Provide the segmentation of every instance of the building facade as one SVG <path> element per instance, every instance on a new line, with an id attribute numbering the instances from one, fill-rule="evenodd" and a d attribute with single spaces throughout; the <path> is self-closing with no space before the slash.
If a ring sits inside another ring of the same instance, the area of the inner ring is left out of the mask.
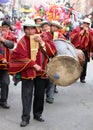
<path id="1" fill-rule="evenodd" d="M 70 0 L 71 5 L 74 4 L 74 8 L 79 12 L 80 12 L 85 15 L 86 15 L 92 12 L 93 10 L 93 0 L 86 0 L 88 1 L 84 0 L 79 0 L 73 1 L 75 0 Z"/>
<path id="2" fill-rule="evenodd" d="M 91 13 L 93 10 L 93 0 L 86 0 L 88 1 L 84 0 L 58 0 L 62 3 L 63 1 L 63 3 L 70 2 L 70 4 L 74 6 L 75 9 L 79 12 L 80 12 L 85 15 Z M 29 5 L 30 7 L 34 7 L 34 4 L 39 5 L 47 1 L 48 2 L 54 2 L 52 3 L 59 1 L 57 0 L 9 0 L 12 1 L 13 5 L 14 8 L 19 9 L 23 6 L 25 5 Z"/>

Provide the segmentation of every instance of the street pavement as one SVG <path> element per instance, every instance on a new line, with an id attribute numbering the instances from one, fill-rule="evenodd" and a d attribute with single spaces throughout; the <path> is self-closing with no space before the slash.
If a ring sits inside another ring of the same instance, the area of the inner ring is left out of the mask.
<path id="1" fill-rule="evenodd" d="M 8 110 L 1 108 L 0 109 L 0 130 L 23 130 L 21 129 L 28 130 L 93 130 L 93 62 L 92 59 L 90 63 L 88 63 L 88 68 L 86 80 L 86 83 L 80 83 L 79 79 L 76 83 L 75 83 L 67 87 L 63 87 L 57 86 L 58 92 L 58 94 L 55 94 L 55 100 L 53 104 L 49 104 L 45 102 L 45 108 L 43 113 L 43 117 L 45 120 L 45 122 L 39 122 L 34 120 L 32 112 L 31 111 L 31 115 L 30 124 L 24 128 L 20 127 L 21 115 L 22 111 L 21 100 L 21 83 L 20 83 L 16 86 L 14 86 L 12 80 L 11 80 L 9 96 L 8 103 L 10 104 L 11 108 Z"/>

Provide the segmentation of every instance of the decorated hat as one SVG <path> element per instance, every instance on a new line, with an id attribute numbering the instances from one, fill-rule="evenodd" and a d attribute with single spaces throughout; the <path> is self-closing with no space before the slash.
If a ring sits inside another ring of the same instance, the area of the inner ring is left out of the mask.
<path id="1" fill-rule="evenodd" d="M 62 28 L 59 22 L 55 20 L 53 20 L 52 22 L 51 20 L 51 25 L 57 26 L 60 30 Z"/>
<path id="2" fill-rule="evenodd" d="M 91 20 L 88 18 L 84 18 L 83 22 L 90 24 L 91 24 Z"/>
<path id="3" fill-rule="evenodd" d="M 34 19 L 35 22 L 37 19 L 40 19 L 42 22 L 43 20 L 44 19 L 39 16 L 36 16 Z"/>
<path id="4" fill-rule="evenodd" d="M 50 22 L 45 20 L 46 21 L 42 21 L 40 25 L 41 25 L 41 27 L 46 24 L 50 25 Z"/>
<path id="5" fill-rule="evenodd" d="M 29 26 L 34 27 L 39 26 L 35 24 L 34 20 L 30 19 L 27 19 L 23 24 L 23 26 Z"/>

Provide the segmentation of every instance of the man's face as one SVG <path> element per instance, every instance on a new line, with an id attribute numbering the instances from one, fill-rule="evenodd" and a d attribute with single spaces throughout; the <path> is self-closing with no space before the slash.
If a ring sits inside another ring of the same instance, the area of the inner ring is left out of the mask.
<path id="1" fill-rule="evenodd" d="M 45 32 L 50 31 L 50 26 L 48 24 L 44 24 L 42 28 L 42 32 L 43 31 Z"/>
<path id="2" fill-rule="evenodd" d="M 83 25 L 83 27 L 89 27 L 89 23 L 84 22 Z"/>
<path id="3" fill-rule="evenodd" d="M 9 30 L 9 26 L 5 25 L 2 26 L 2 31 L 4 32 L 8 32 Z"/>
<path id="4" fill-rule="evenodd" d="M 42 20 L 40 19 L 38 19 L 34 22 L 37 24 L 41 24 Z"/>
<path id="5" fill-rule="evenodd" d="M 51 25 L 51 30 L 52 32 L 56 32 L 60 29 L 55 25 Z"/>
<path id="6" fill-rule="evenodd" d="M 30 37 L 30 35 L 34 35 L 36 32 L 36 27 L 27 27 L 24 31 L 26 36 Z"/>

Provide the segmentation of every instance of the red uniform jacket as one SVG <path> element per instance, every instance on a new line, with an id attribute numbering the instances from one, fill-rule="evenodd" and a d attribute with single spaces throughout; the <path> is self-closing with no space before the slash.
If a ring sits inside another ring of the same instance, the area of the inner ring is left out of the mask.
<path id="1" fill-rule="evenodd" d="M 4 52 L 4 54 L 0 53 L 0 69 L 4 70 L 8 70 L 9 66 L 10 53 L 8 48 L 4 46 L 1 46 L 4 48 L 2 48 Z M 13 35 L 11 31 L 6 35 L 7 34 L 3 34 L 3 37 L 7 40 L 8 40 L 12 41 L 17 42 L 17 40 L 15 36 Z M 3 59 L 7 59 L 6 60 L 8 64 L 3 64 L 2 61 Z"/>
<path id="2" fill-rule="evenodd" d="M 10 60 L 11 61 L 10 64 L 9 72 L 11 75 L 16 74 L 20 72 L 21 74 L 21 78 L 28 79 L 35 78 L 37 76 L 41 76 L 42 78 L 46 78 L 46 66 L 48 61 L 48 57 L 41 51 L 40 47 L 39 47 L 36 58 L 36 61 L 32 60 L 31 61 L 30 52 L 30 47 L 31 49 L 30 42 L 30 38 L 26 37 L 28 36 L 23 36 L 23 37 L 19 42 L 16 49 L 12 52 Z M 45 42 L 46 52 L 49 57 L 53 56 L 56 52 L 56 49 L 54 44 L 51 40 L 49 41 L 46 40 L 44 41 L 44 38 L 42 38 L 44 42 Z M 41 66 L 42 70 L 40 71 L 36 71 L 34 67 L 32 67 L 36 64 L 37 64 Z"/>
<path id="3" fill-rule="evenodd" d="M 80 27 L 75 28 L 77 29 L 72 30 L 72 32 L 70 34 L 70 38 L 73 45 L 78 49 L 80 49 L 84 51 L 85 50 L 87 50 L 89 54 L 88 54 L 90 58 L 90 52 L 93 51 L 93 29 L 92 31 L 89 27 L 89 33 L 85 33 L 82 37 L 82 35 L 80 35 L 80 31 L 83 29 L 79 26 Z"/>

